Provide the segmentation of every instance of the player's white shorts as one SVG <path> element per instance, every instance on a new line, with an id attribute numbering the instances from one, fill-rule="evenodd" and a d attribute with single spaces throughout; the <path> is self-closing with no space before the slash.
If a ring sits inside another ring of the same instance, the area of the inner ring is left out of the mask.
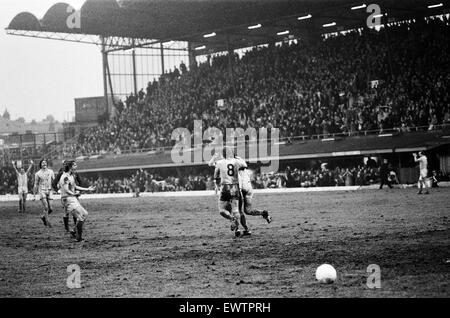
<path id="1" fill-rule="evenodd" d="M 68 213 L 72 213 L 72 214 L 77 220 L 81 221 L 85 221 L 88 215 L 88 212 L 82 207 L 77 198 L 73 197 L 67 197 L 62 199 L 63 203 L 63 205 Z"/>
<path id="2" fill-rule="evenodd" d="M 425 181 L 428 175 L 428 170 L 426 169 L 421 169 L 420 172 L 419 180 L 421 181 Z"/>
<path id="3" fill-rule="evenodd" d="M 50 190 L 40 190 L 39 192 L 39 196 L 40 200 L 46 199 L 51 200 L 53 200 L 52 193 L 52 191 Z"/>
<path id="4" fill-rule="evenodd" d="M 27 194 L 28 192 L 28 188 L 26 187 L 18 187 L 18 194 L 20 195 Z"/>

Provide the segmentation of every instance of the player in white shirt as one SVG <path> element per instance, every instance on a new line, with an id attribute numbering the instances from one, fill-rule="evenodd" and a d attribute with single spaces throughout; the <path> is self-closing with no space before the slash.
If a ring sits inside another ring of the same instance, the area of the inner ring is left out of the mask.
<path id="1" fill-rule="evenodd" d="M 267 210 L 262 210 L 254 209 L 252 206 L 253 190 L 252 186 L 251 181 L 250 171 L 246 168 L 239 171 L 239 185 L 241 193 L 241 197 L 239 205 L 240 210 L 242 216 L 242 210 L 246 215 L 257 216 L 262 216 L 270 224 L 272 220 L 272 218 Z M 244 161 L 242 158 L 236 157 L 239 160 Z"/>
<path id="2" fill-rule="evenodd" d="M 417 194 L 422 194 L 423 187 L 425 187 L 425 194 L 429 194 L 429 188 L 427 182 L 428 172 L 428 168 L 427 157 L 421 152 L 417 153 L 419 154 L 413 153 L 413 154 L 415 162 L 419 162 L 419 167 L 420 173 L 418 182 L 419 184 L 419 190 Z"/>
<path id="3" fill-rule="evenodd" d="M 18 186 L 19 205 L 19 209 L 18 212 L 25 212 L 26 208 L 26 202 L 28 191 L 28 175 L 30 172 L 33 166 L 33 161 L 30 161 L 29 169 L 26 172 L 22 165 L 19 169 L 19 171 L 17 168 L 13 160 L 12 164 L 16 173 Z"/>
<path id="4" fill-rule="evenodd" d="M 41 202 L 43 206 L 43 210 L 41 214 L 41 219 L 45 226 L 51 227 L 48 216 L 52 211 L 50 201 L 54 199 L 52 199 L 52 182 L 55 177 L 53 171 L 47 167 L 47 161 L 42 159 L 39 164 L 40 170 L 35 174 L 34 193 L 34 198 L 36 197 L 36 193 L 39 193 L 39 197 Z"/>
<path id="5" fill-rule="evenodd" d="M 239 184 L 239 170 L 244 167 L 246 167 L 246 163 L 235 158 L 232 150 L 228 147 L 224 147 L 223 152 L 223 158 L 215 162 L 215 167 L 214 178 L 216 182 L 216 189 L 220 188 L 219 200 L 218 205 L 220 215 L 231 221 L 231 230 L 234 231 L 236 236 L 240 236 L 239 225 L 240 214 L 239 211 L 239 199 L 240 195 Z"/>
<path id="6" fill-rule="evenodd" d="M 243 159 L 239 157 L 235 156 L 233 158 L 237 159 L 242 167 L 238 172 L 239 178 L 239 208 L 240 220 L 241 224 L 244 228 L 243 235 L 252 235 L 248 227 L 246 222 L 246 218 L 245 214 L 255 216 L 261 216 L 269 223 L 273 220 L 268 211 L 262 210 L 252 209 L 253 189 L 251 183 L 250 172 L 247 168 L 247 165 Z M 222 159 L 216 152 L 207 165 L 211 166 L 215 166 L 218 161 Z M 216 195 L 217 193 L 217 187 L 216 189 Z"/>
<path id="7" fill-rule="evenodd" d="M 61 199 L 65 208 L 66 208 L 67 212 L 72 214 L 77 220 L 75 228 L 71 233 L 74 238 L 79 242 L 82 241 L 82 235 L 84 222 L 85 222 L 88 215 L 88 212 L 83 208 L 79 202 L 78 197 L 80 195 L 80 191 L 94 191 L 95 187 L 84 188 L 80 186 L 76 185 L 75 178 L 75 174 L 77 167 L 76 161 L 68 161 L 65 166 L 65 172 L 61 175 L 60 182 Z"/>

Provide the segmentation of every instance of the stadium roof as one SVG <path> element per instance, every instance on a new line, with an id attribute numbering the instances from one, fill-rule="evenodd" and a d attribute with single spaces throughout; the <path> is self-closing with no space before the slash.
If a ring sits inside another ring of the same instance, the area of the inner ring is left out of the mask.
<path id="1" fill-rule="evenodd" d="M 205 46 L 205 50 L 199 50 L 199 54 L 209 51 L 227 51 L 227 43 L 233 48 L 247 47 L 293 37 L 302 37 L 345 30 L 364 26 L 369 15 L 366 7 L 359 7 L 367 1 L 341 0 L 123 0 L 118 2 L 114 0 L 87 0 L 79 11 L 81 19 L 80 28 L 69 28 L 66 22 L 71 13 L 67 10 L 68 4 L 60 3 L 53 5 L 41 19 L 28 12 L 19 13 L 6 28 L 9 33 L 20 35 L 12 31 L 31 32 L 48 32 L 55 33 L 93 35 L 107 37 L 121 37 L 151 40 L 155 43 L 171 41 L 189 41 L 195 46 Z M 384 22 L 391 22 L 423 16 L 436 15 L 449 12 L 450 4 L 436 0 L 377 0 L 377 4 L 381 7 L 382 14 L 387 13 Z M 441 4 L 437 6 L 427 6 Z"/>

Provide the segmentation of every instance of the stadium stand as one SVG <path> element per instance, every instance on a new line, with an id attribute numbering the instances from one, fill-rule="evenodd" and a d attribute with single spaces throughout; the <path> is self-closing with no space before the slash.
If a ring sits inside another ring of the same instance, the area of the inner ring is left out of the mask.
<path id="1" fill-rule="evenodd" d="M 298 159 L 328 157 L 337 153 L 369 156 L 375 149 L 380 154 L 409 152 L 422 147 L 427 149 L 445 144 L 440 142 L 450 127 L 450 100 L 448 92 L 450 77 L 448 73 L 450 41 L 450 22 L 447 15 L 440 18 L 420 18 L 404 22 L 393 23 L 380 30 L 358 29 L 343 35 L 329 37 L 318 42 L 302 40 L 282 44 L 255 47 L 240 57 L 236 53 L 231 59 L 225 55 L 214 56 L 206 63 L 192 64 L 188 71 L 185 65 L 148 84 L 147 88 L 116 104 L 116 116 L 103 124 L 85 130 L 70 142 L 36 149 L 29 155 L 23 148 L 19 158 L 36 157 L 36 152 L 56 163 L 57 159 L 78 158 L 80 171 L 89 175 L 89 181 L 97 186 L 97 193 L 134 192 L 138 184 L 141 191 L 160 191 L 212 189 L 211 171 L 190 173 L 183 177 L 168 173 L 162 176 L 149 170 L 159 167 L 171 167 L 170 150 L 174 142 L 170 137 L 174 128 L 185 127 L 192 131 L 194 120 L 202 120 L 203 129 L 210 127 L 224 128 L 277 127 L 281 131 L 280 158 Z M 306 169 L 300 166 L 291 165 L 292 171 L 284 164 L 282 170 L 267 174 L 255 173 L 254 188 L 356 185 L 366 185 L 379 181 L 378 168 L 349 164 L 345 166 L 336 165 L 326 173 L 317 168 Z M 15 177 L 10 167 L 6 166 L 0 170 L 1 193 L 15 192 Z M 104 176 L 98 172 L 134 170 L 145 169 L 140 173 L 118 177 Z M 10 150 L 6 162 L 19 156 L 19 150 Z M 217 105 L 216 100 L 224 100 L 223 106 Z M 380 138 L 379 134 L 388 134 L 388 138 Z M 331 137 L 332 143 L 323 142 Z M 229 72 L 232 59 L 232 74 Z"/>
<path id="2" fill-rule="evenodd" d="M 80 135 L 77 143 L 65 148 L 64 156 L 89 155 L 104 153 L 123 153 L 172 145 L 171 132 L 178 127 L 192 128 L 193 120 L 203 120 L 203 128 L 214 127 L 221 129 L 228 127 L 280 127 L 282 137 L 315 136 L 324 137 L 342 133 L 347 134 L 371 131 L 381 132 L 392 130 L 404 132 L 435 129 L 437 125 L 450 124 L 450 107 L 448 91 L 450 77 L 443 66 L 449 63 L 449 20 L 445 17 L 442 19 L 427 19 L 401 23 L 383 29 L 379 32 L 371 30 L 355 31 L 343 36 L 333 37 L 315 44 L 301 41 L 295 44 L 272 47 L 256 48 L 247 53 L 240 59 L 235 55 L 233 68 L 235 81 L 231 80 L 227 72 L 228 60 L 226 56 L 213 57 L 211 64 L 205 63 L 182 74 L 177 73 L 162 77 L 158 82 L 149 83 L 146 94 L 131 96 L 118 108 L 122 111 L 118 116 L 101 127 L 91 128 Z M 224 110 L 213 106 L 218 98 L 226 101 Z"/>

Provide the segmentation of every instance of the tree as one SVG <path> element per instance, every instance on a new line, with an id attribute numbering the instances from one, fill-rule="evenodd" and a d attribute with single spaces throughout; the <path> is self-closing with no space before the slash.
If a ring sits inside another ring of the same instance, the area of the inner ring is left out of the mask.
<path id="1" fill-rule="evenodd" d="M 24 118 L 23 117 L 19 117 L 16 121 L 20 123 L 25 123 L 26 122 Z"/>
<path id="2" fill-rule="evenodd" d="M 36 125 L 37 124 L 35 119 L 34 118 L 31 122 L 32 125 Z"/>
<path id="3" fill-rule="evenodd" d="M 46 122 L 53 123 L 55 120 L 53 115 L 47 115 L 46 119 L 45 120 Z"/>
<path id="4" fill-rule="evenodd" d="M 6 108 L 3 114 L 3 118 L 6 119 L 10 120 L 10 114 L 7 110 Z"/>

